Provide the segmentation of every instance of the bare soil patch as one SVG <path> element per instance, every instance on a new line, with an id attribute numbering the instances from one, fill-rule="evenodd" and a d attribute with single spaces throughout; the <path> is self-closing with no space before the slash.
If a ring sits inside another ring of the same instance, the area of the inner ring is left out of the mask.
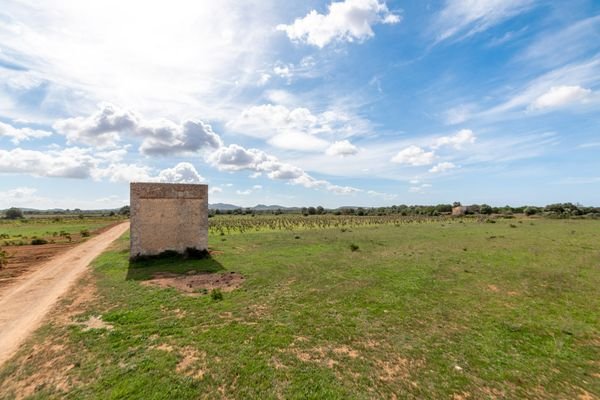
<path id="1" fill-rule="evenodd" d="M 198 295 L 203 293 L 203 291 L 209 291 L 215 289 L 219 289 L 225 292 L 233 291 L 241 286 L 245 278 L 240 274 L 236 272 L 204 273 L 197 273 L 193 270 L 183 275 L 163 272 L 155 273 L 151 279 L 142 282 L 142 284 L 149 286 L 155 286 L 163 288 L 174 288 L 185 293 Z"/>
<path id="2" fill-rule="evenodd" d="M 87 331 L 93 329 L 101 329 L 112 330 L 113 326 L 109 324 L 102 320 L 101 316 L 90 316 L 88 320 L 87 320 L 82 323 L 81 324 L 83 328 L 83 331 Z"/>
<path id="3" fill-rule="evenodd" d="M 2 249 L 8 253 L 9 260 L 8 264 L 0 269 L 0 289 L 11 284 L 24 274 L 35 271 L 40 266 L 54 257 L 63 253 L 81 243 L 86 239 L 79 234 L 73 233 L 71 236 L 71 242 L 50 243 L 42 245 L 3 246 Z M 111 224 L 104 226 L 91 232 L 93 237 L 102 233 L 117 225 L 122 222 L 116 222 Z M 49 241 L 54 238 L 48 237 Z"/>

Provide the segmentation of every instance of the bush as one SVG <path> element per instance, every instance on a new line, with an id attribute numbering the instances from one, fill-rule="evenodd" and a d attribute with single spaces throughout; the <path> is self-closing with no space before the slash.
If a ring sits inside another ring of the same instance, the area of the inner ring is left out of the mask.
<path id="1" fill-rule="evenodd" d="M 0 250 L 0 269 L 7 265 L 8 263 L 8 254 L 5 252 L 7 251 Z"/>
<path id="2" fill-rule="evenodd" d="M 39 238 L 35 238 L 31 241 L 31 245 L 43 245 L 48 243 L 49 242 L 45 239 Z"/>
<path id="3" fill-rule="evenodd" d="M 353 253 L 354 252 L 359 250 L 359 246 L 353 243 L 351 244 L 350 245 L 350 249 Z"/>
<path id="4" fill-rule="evenodd" d="M 210 292 L 210 296 L 213 301 L 219 301 L 223 300 L 223 294 L 221 290 L 217 288 L 215 289 L 214 289 Z"/>
<path id="5" fill-rule="evenodd" d="M 539 210 L 537 208 L 533 207 L 526 207 L 524 210 L 524 214 L 528 216 L 534 215 L 538 213 Z"/>
<path id="6" fill-rule="evenodd" d="M 5 218 L 14 220 L 15 219 L 20 219 L 25 218 L 21 209 L 15 208 L 14 207 L 8 209 L 5 214 Z"/>
<path id="7" fill-rule="evenodd" d="M 89 237 L 91 235 L 89 231 L 90 230 L 85 229 L 83 230 L 81 230 L 80 233 L 82 237 Z"/>
<path id="8" fill-rule="evenodd" d="M 493 210 L 492 207 L 486 204 L 482 204 L 479 208 L 479 212 L 482 214 L 488 215 L 492 214 Z"/>

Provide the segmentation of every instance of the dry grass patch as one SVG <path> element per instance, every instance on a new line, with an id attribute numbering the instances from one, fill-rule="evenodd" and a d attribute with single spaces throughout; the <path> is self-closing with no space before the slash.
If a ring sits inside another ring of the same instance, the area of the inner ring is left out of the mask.
<path id="1" fill-rule="evenodd" d="M 160 272 L 153 274 L 152 278 L 141 283 L 144 285 L 166 288 L 174 288 L 182 292 L 192 295 L 199 295 L 214 289 L 219 289 L 224 292 L 229 292 L 238 288 L 242 285 L 244 278 L 241 274 L 234 272 L 210 273 L 197 273 L 193 270 L 185 274 L 177 274 L 165 272 Z"/>

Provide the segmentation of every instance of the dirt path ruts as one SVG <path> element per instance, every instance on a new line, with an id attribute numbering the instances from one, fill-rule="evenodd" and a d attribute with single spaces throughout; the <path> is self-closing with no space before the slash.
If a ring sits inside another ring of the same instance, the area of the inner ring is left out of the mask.
<path id="1" fill-rule="evenodd" d="M 40 266 L 36 271 L 23 277 L 12 285 L 3 288 L 0 292 L 0 365 L 10 358 L 16 351 L 25 338 L 39 326 L 44 317 L 58 299 L 81 275 L 90 263 L 94 259 L 129 228 L 129 223 L 125 222 L 114 227 L 59 255 Z"/>

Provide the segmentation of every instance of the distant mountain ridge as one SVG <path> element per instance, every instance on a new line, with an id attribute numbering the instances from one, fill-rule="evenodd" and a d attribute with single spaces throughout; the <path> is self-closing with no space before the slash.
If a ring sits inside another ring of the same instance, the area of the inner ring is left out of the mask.
<path id="1" fill-rule="evenodd" d="M 249 209 L 257 211 L 264 211 L 285 210 L 297 210 L 301 208 L 297 207 L 288 207 L 277 205 L 269 205 L 259 204 L 253 207 L 243 207 L 231 204 L 225 203 L 217 203 L 213 204 L 209 204 L 209 209 L 214 210 L 226 211 L 231 210 L 242 209 Z"/>

